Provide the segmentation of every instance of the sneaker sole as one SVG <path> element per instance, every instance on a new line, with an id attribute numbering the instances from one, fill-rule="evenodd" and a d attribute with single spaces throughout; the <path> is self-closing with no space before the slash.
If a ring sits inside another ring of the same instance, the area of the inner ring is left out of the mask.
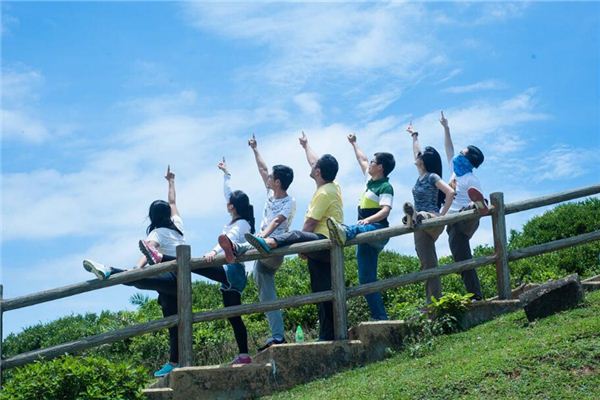
<path id="1" fill-rule="evenodd" d="M 104 272 L 99 270 L 93 266 L 94 265 L 86 260 L 85 261 L 84 259 L 83 264 L 85 270 L 92 273 L 96 275 L 98 279 L 103 280 L 107 279 L 107 277 Z"/>
<path id="2" fill-rule="evenodd" d="M 257 349 L 257 352 L 261 352 L 273 346 L 276 346 L 281 344 L 285 344 L 288 342 L 284 341 L 279 342 L 273 341 L 272 341 Z"/>
<path id="3" fill-rule="evenodd" d="M 146 246 L 144 245 L 142 240 L 139 240 L 138 244 L 141 252 L 146 258 L 148 264 L 150 265 L 154 265 L 156 264 L 153 258 L 151 253 L 147 250 Z"/>
<path id="4" fill-rule="evenodd" d="M 489 209 L 485 203 L 485 200 L 483 194 L 478 190 L 474 188 L 469 188 L 467 191 L 470 200 L 474 202 L 478 211 L 479 211 L 480 215 L 485 215 L 489 214 Z"/>
<path id="5" fill-rule="evenodd" d="M 225 258 L 226 262 L 229 264 L 233 263 L 235 260 L 235 254 L 234 256 L 232 244 L 229 238 L 225 235 L 219 235 L 218 239 L 218 243 L 223 250 L 224 250 Z"/>
<path id="6" fill-rule="evenodd" d="M 263 246 L 262 242 L 252 235 L 251 234 L 247 234 L 246 233 L 245 238 L 249 244 L 250 243 L 260 254 L 267 255 L 271 252 L 270 251 L 265 249 Z"/>
<path id="7" fill-rule="evenodd" d="M 414 207 L 411 205 L 404 204 L 403 209 L 407 221 L 405 225 L 410 228 L 413 228 L 415 224 L 413 223 L 415 222 L 413 218 L 414 212 L 415 214 Z"/>
<path id="8" fill-rule="evenodd" d="M 338 228 L 335 222 L 331 220 L 328 218 L 326 221 L 326 223 L 330 233 L 331 234 L 338 245 L 343 246 L 345 245 L 345 240 L 342 239 L 341 233 Z"/>

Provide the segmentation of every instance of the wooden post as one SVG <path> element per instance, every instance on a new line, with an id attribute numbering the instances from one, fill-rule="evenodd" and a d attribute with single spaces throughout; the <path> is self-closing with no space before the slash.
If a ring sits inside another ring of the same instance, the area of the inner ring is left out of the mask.
<path id="1" fill-rule="evenodd" d="M 178 320 L 178 337 L 179 365 L 183 367 L 193 366 L 192 325 L 192 299 L 190 262 L 191 256 L 191 249 L 189 245 L 180 245 L 176 247 L 177 265 L 177 286 Z"/>
<path id="2" fill-rule="evenodd" d="M 494 242 L 496 260 L 495 262 L 496 266 L 497 286 L 499 299 L 511 299 L 510 273 L 508 263 L 507 238 L 506 232 L 505 209 L 503 193 L 499 192 L 495 192 L 490 195 L 491 203 L 495 209 L 492 215 L 492 223 Z"/>
<path id="3" fill-rule="evenodd" d="M 347 303 L 345 281 L 344 256 L 342 247 L 332 242 L 331 255 L 331 274 L 333 298 L 334 336 L 335 340 L 345 340 L 348 338 L 347 327 Z"/>

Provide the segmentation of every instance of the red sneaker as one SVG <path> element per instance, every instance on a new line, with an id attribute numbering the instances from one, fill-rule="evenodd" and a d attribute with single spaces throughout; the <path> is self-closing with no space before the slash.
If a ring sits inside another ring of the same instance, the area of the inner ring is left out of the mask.
<path id="1" fill-rule="evenodd" d="M 232 242 L 227 235 L 223 234 L 222 234 L 218 236 L 218 242 L 220 246 L 224 251 L 225 257 L 226 262 L 229 264 L 233 263 L 235 260 L 234 247 Z"/>
<path id="2" fill-rule="evenodd" d="M 231 363 L 231 365 L 243 365 L 252 363 L 252 361 L 251 357 L 247 354 L 238 354 Z"/>
<path id="3" fill-rule="evenodd" d="M 161 262 L 163 257 L 161 253 L 153 246 L 149 242 L 144 240 L 139 240 L 139 249 L 145 256 L 149 265 L 153 265 Z"/>

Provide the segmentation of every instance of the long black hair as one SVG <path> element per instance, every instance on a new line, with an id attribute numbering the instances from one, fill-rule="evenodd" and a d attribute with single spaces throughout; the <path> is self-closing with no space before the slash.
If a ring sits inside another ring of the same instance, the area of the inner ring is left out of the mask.
<path id="1" fill-rule="evenodd" d="M 255 232 L 255 219 L 253 209 L 253 207 L 250 203 L 249 198 L 243 191 L 237 190 L 233 191 L 230 197 L 229 202 L 236 210 L 236 211 L 239 216 L 240 217 L 233 220 L 232 223 L 240 219 L 246 220 L 249 224 L 251 229 L 251 233 L 254 234 Z"/>
<path id="2" fill-rule="evenodd" d="M 183 234 L 175 225 L 171 219 L 171 208 L 168 202 L 161 200 L 156 200 L 150 204 L 148 216 L 150 220 L 150 224 L 147 228 L 146 234 L 148 234 L 152 231 L 157 228 L 166 228 L 171 229 L 177 232 L 182 235 Z"/>
<path id="3" fill-rule="evenodd" d="M 442 163 L 441 158 L 439 154 L 436 149 L 430 146 L 426 146 L 423 153 L 421 155 L 426 172 L 437 174 L 441 179 L 442 175 Z M 438 189 L 438 194 L 437 205 L 439 209 L 445 201 L 445 193 Z"/>

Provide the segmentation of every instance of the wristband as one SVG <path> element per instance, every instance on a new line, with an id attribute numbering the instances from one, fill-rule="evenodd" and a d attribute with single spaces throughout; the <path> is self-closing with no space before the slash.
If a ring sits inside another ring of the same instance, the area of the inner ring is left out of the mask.
<path id="1" fill-rule="evenodd" d="M 411 132 L 411 137 L 418 136 L 418 132 L 413 132 L 412 134 Z"/>

